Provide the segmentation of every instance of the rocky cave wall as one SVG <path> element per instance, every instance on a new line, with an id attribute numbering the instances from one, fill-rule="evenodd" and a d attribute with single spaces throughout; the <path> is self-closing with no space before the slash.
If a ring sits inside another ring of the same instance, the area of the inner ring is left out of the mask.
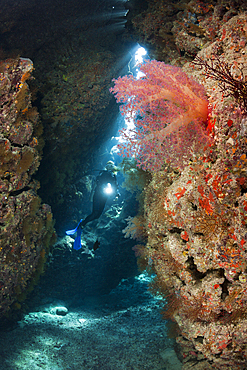
<path id="1" fill-rule="evenodd" d="M 153 2 L 148 0 L 148 8 L 129 20 L 143 46 L 148 48 L 156 58 L 177 65 L 183 66 L 183 70 L 206 88 L 209 105 L 208 123 L 213 127 L 213 136 L 214 142 L 209 153 L 205 152 L 206 159 L 194 153 L 191 159 L 191 163 L 181 171 L 168 166 L 165 170 L 152 173 L 153 177 L 145 192 L 145 232 L 140 227 L 143 223 L 143 219 L 135 224 L 136 233 L 149 240 L 135 249 L 139 259 L 139 265 L 156 274 L 152 287 L 153 291 L 162 294 L 166 303 L 164 311 L 164 318 L 173 320 L 177 327 L 177 340 L 181 345 L 184 360 L 183 369 L 246 369 L 246 272 L 247 235 L 246 170 L 246 111 L 247 31 L 247 18 L 245 4 L 235 1 L 208 2 L 198 1 L 167 3 L 161 1 Z M 229 68 L 228 78 L 234 78 L 235 84 L 232 91 L 227 83 L 217 81 L 216 75 L 210 77 L 210 68 L 205 69 L 200 62 L 196 65 L 187 62 L 194 60 L 197 55 L 203 59 L 210 66 L 220 65 Z M 238 81 L 242 82 L 240 96 L 238 92 Z"/>
<path id="2" fill-rule="evenodd" d="M 55 240 L 54 222 L 52 217 L 51 208 L 46 204 L 41 204 L 41 200 L 37 193 L 39 184 L 31 178 L 39 166 L 40 158 L 38 141 L 39 125 L 39 116 L 37 110 L 31 106 L 31 96 L 27 81 L 30 77 L 33 69 L 33 64 L 30 59 L 19 58 L 15 59 L 9 59 L 0 63 L 0 90 L 1 94 L 0 123 L 0 158 L 1 162 L 0 173 L 0 193 L 1 197 L 0 206 L 1 217 L 0 226 L 0 315 L 6 314 L 11 306 L 15 303 L 16 308 L 21 308 L 20 302 L 26 297 L 26 292 L 31 290 L 43 270 L 44 264 L 51 245 Z"/>

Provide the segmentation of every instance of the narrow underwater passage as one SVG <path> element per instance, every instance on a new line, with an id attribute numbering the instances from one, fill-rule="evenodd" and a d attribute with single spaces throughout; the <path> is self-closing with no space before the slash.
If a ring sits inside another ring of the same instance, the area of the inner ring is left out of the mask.
<path id="1" fill-rule="evenodd" d="M 0 0 L 0 347 L 0 370 L 181 370 L 247 370 L 247 365 L 247 154 L 247 2 L 240 0 L 171 0 Z M 123 169 L 116 174 L 121 196 L 106 203 L 101 199 L 95 214 L 92 200 L 97 179 L 109 160 Z M 139 266 L 156 276 L 148 289 L 149 278 L 137 270 Z M 124 161 L 119 163 L 112 148 L 118 143 Z M 118 135 L 118 129 L 123 127 L 118 110 L 125 114 L 125 123 L 130 125 Z M 141 196 L 132 191 L 136 186 L 144 190 Z M 163 298 L 153 297 L 149 292 L 161 294 Z M 127 138 L 127 146 L 118 139 L 122 137 Z M 133 165 L 134 159 L 146 172 Z M 120 188 L 123 181 L 129 192 Z M 82 219 L 83 228 L 77 232 Z"/>

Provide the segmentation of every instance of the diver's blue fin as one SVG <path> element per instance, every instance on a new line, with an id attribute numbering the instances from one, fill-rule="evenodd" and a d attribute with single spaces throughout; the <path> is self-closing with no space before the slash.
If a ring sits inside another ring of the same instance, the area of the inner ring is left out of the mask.
<path id="1" fill-rule="evenodd" d="M 76 250 L 79 250 L 81 247 L 81 240 L 82 228 L 80 227 L 78 227 L 77 232 L 77 236 L 74 242 L 74 246 L 72 247 Z"/>
<path id="2" fill-rule="evenodd" d="M 76 233 L 77 229 L 77 226 L 76 228 L 72 230 L 68 230 L 66 231 L 66 235 L 72 235 Z"/>
<path id="3" fill-rule="evenodd" d="M 76 228 L 71 230 L 67 230 L 66 233 L 66 235 L 72 235 L 76 233 L 79 226 L 82 221 L 82 219 L 81 219 Z"/>
<path id="4" fill-rule="evenodd" d="M 72 235 L 76 233 L 77 231 L 77 234 L 76 239 L 75 239 L 73 248 L 76 250 L 79 250 L 81 247 L 81 238 L 82 228 L 80 226 L 81 221 L 82 223 L 82 219 L 81 219 L 76 228 L 71 230 L 67 230 L 66 233 L 68 235 Z"/>

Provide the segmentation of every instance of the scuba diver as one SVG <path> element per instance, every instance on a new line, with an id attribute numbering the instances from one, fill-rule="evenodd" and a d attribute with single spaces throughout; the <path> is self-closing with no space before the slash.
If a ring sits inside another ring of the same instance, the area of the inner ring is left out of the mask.
<path id="1" fill-rule="evenodd" d="M 93 208 L 91 213 L 83 220 L 81 219 L 79 223 L 75 229 L 66 231 L 66 235 L 72 235 L 77 232 L 77 235 L 74 244 L 74 249 L 79 250 L 81 247 L 81 237 L 82 229 L 87 223 L 99 218 L 103 212 L 107 199 L 111 197 L 115 197 L 119 195 L 118 190 L 118 186 L 116 177 L 115 173 L 117 169 L 112 161 L 108 161 L 106 166 L 104 170 L 102 170 L 96 178 L 96 185 L 94 190 L 93 201 Z"/>

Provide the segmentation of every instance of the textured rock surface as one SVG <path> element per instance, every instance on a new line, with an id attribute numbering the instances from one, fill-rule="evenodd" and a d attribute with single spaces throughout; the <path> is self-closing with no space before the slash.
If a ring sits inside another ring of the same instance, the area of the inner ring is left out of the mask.
<path id="1" fill-rule="evenodd" d="M 181 173 L 168 168 L 155 174 L 146 191 L 145 206 L 146 228 L 148 242 L 145 248 L 140 247 L 138 252 L 146 266 L 156 273 L 153 289 L 162 293 L 167 301 L 165 316 L 173 318 L 177 323 L 181 333 L 178 339 L 184 349 L 184 369 L 189 369 L 192 363 L 195 369 L 227 369 L 246 369 L 246 351 L 247 339 L 246 328 L 247 250 L 247 212 L 246 183 L 247 179 L 246 166 L 246 107 L 227 93 L 227 85 L 220 85 L 213 79 L 203 77 L 202 71 L 194 70 L 192 65 L 186 65 L 184 69 L 205 85 L 211 105 L 211 114 L 209 118 L 214 124 L 214 143 L 211 147 L 211 152 L 206 159 L 193 153 L 190 164 Z M 245 82 L 247 60 L 246 55 L 246 43 L 240 40 L 246 40 L 246 13 L 230 18 L 219 31 L 220 38 L 199 53 L 204 60 L 212 60 L 218 55 L 222 63 L 229 63 L 232 75 Z M 201 364 L 202 354 L 206 361 Z"/>
<path id="2" fill-rule="evenodd" d="M 22 58 L 3 60 L 0 65 L 0 89 L 1 93 L 0 124 L 0 158 L 1 162 L 0 173 L 0 212 L 1 216 L 0 227 L 0 315 L 7 312 L 12 304 L 18 300 L 23 300 L 27 292 L 37 280 L 43 269 L 44 264 L 54 232 L 51 210 L 49 206 L 41 203 L 41 199 L 37 195 L 38 183 L 32 180 L 32 176 L 39 166 L 38 139 L 33 135 L 38 125 L 38 115 L 36 110 L 31 107 L 31 96 L 26 80 L 30 77 L 33 67 L 31 60 Z M 16 307 L 20 309 L 20 304 L 16 302 Z"/>

